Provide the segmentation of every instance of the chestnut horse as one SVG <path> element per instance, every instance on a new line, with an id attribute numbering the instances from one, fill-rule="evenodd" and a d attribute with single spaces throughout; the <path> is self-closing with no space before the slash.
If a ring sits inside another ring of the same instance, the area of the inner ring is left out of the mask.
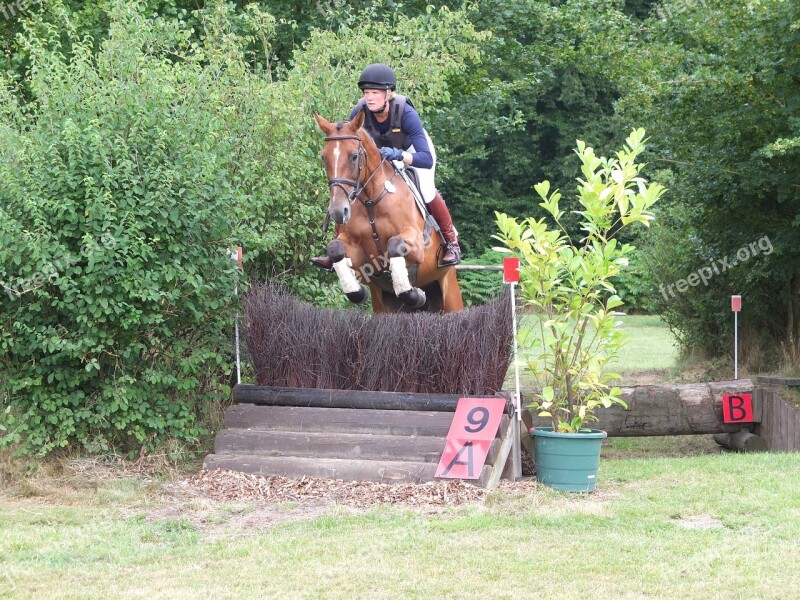
<path id="1" fill-rule="evenodd" d="M 455 270 L 452 266 L 438 267 L 437 255 L 441 240 L 439 232 L 427 226 L 411 190 L 390 161 L 384 160 L 370 135 L 362 129 L 364 114 L 360 111 L 353 121 L 331 123 L 315 113 L 315 118 L 320 129 L 326 135 L 322 156 L 327 171 L 330 193 L 328 215 L 337 225 L 338 236 L 327 245 L 327 254 L 331 258 L 342 290 L 351 302 L 360 303 L 366 299 L 367 290 L 359 280 L 369 282 L 373 311 L 377 313 L 418 310 L 451 312 L 462 310 L 463 304 Z"/>

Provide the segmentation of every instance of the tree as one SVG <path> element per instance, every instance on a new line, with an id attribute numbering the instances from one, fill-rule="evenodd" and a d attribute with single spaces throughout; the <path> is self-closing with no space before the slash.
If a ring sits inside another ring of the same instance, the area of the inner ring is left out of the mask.
<path id="1" fill-rule="evenodd" d="M 619 95 L 615 81 L 609 77 L 608 70 L 631 30 L 631 20 L 620 11 L 617 2 L 605 1 L 590 3 L 571 1 L 556 4 L 537 0 L 519 0 L 512 2 L 489 1 L 476 5 L 470 19 L 480 29 L 493 32 L 484 49 L 486 59 L 452 80 L 453 94 L 449 105 L 437 106 L 430 117 L 432 134 L 441 152 L 441 183 L 454 212 L 459 233 L 469 253 L 478 254 L 489 247 L 494 211 L 499 210 L 520 216 L 539 210 L 532 184 L 542 179 L 550 179 L 556 187 L 570 187 L 577 160 L 571 153 L 577 138 L 594 139 L 601 148 L 618 143 L 619 128 L 614 121 L 613 103 Z"/>
<path id="2" fill-rule="evenodd" d="M 712 3 L 687 3 L 678 0 L 661 5 L 658 18 L 649 20 L 636 62 L 622 86 L 627 92 L 617 107 L 628 121 L 645 123 L 653 138 L 652 165 L 662 170 L 661 179 L 673 190 L 662 207 L 661 229 L 651 250 L 654 271 L 659 274 L 663 288 L 659 297 L 669 324 L 680 333 L 687 344 L 718 352 L 729 349 L 729 295 L 740 292 L 746 298 L 743 316 L 766 347 L 785 345 L 788 357 L 797 360 L 800 354 L 800 161 L 800 7 L 797 3 L 771 0 L 755 3 L 727 1 Z M 757 346 L 751 336 L 749 348 Z"/>

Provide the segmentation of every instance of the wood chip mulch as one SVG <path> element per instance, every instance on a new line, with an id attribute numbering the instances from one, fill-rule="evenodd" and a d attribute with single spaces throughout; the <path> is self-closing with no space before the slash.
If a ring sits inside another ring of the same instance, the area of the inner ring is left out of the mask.
<path id="1" fill-rule="evenodd" d="M 358 508 L 364 508 L 377 504 L 399 504 L 416 507 L 423 506 L 451 506 L 482 501 L 487 491 L 459 480 L 429 482 L 418 484 L 388 484 L 384 483 L 334 480 L 307 477 L 292 479 L 280 476 L 263 476 L 218 469 L 209 471 L 202 471 L 187 480 L 185 484 L 215 500 L 224 501 L 261 500 L 277 503 L 282 502 L 313 503 L 333 503 Z"/>

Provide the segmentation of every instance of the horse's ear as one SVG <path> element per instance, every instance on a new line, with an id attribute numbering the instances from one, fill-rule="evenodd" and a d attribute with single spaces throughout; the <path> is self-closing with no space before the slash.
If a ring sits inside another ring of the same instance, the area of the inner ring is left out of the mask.
<path id="1" fill-rule="evenodd" d="M 314 117 L 320 130 L 324 133 L 329 136 L 333 130 L 335 125 L 331 123 L 315 112 Z"/>
<path id="2" fill-rule="evenodd" d="M 363 110 L 359 110 L 356 115 L 351 121 L 351 125 L 354 131 L 358 131 L 362 126 L 364 122 L 365 115 Z"/>

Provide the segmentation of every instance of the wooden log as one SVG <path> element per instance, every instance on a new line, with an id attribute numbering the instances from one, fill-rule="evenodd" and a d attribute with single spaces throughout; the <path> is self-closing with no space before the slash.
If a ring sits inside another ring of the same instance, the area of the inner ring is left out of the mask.
<path id="1" fill-rule="evenodd" d="M 789 428 L 791 416 L 791 408 L 781 397 L 780 408 L 780 438 L 779 445 L 782 450 L 788 450 L 790 432 Z"/>
<path id="2" fill-rule="evenodd" d="M 363 410 L 328 408 L 314 408 L 271 406 L 264 406 L 249 404 L 236 404 L 226 410 L 224 424 L 225 428 L 256 428 L 264 430 L 281 430 L 315 432 L 365 433 L 404 436 L 427 436 L 446 437 L 453 418 L 453 413 L 392 410 Z M 500 428 L 504 427 L 509 417 L 503 414 Z"/>
<path id="3" fill-rule="evenodd" d="M 421 436 L 396 436 L 367 434 L 317 433 L 252 429 L 224 429 L 217 434 L 214 453 L 220 455 L 224 454 L 309 457 L 351 459 L 407 461 L 438 464 L 446 443 L 445 437 Z M 493 466 L 498 459 L 501 449 L 501 441 L 497 437 L 491 444 L 485 463 Z"/>
<path id="4" fill-rule="evenodd" d="M 514 460 L 510 456 L 513 445 L 513 429 L 519 427 L 517 419 L 512 418 L 509 421 L 504 434 L 502 444 L 499 446 L 498 455 L 494 457 L 493 468 L 490 476 L 486 483 L 485 487 L 490 490 L 495 489 L 499 484 L 501 477 L 511 478 L 510 470 L 509 468 Z M 500 442 L 496 438 L 493 442 Z"/>
<path id="5" fill-rule="evenodd" d="M 759 376 L 755 379 L 757 384 L 768 385 L 775 385 L 789 387 L 796 387 L 800 386 L 800 378 L 794 377 L 770 376 Z"/>
<path id="6" fill-rule="evenodd" d="M 214 450 L 215 454 L 258 454 L 268 456 L 297 456 L 329 458 L 345 458 L 379 460 L 405 460 L 419 462 L 438 462 L 445 445 L 445 439 L 431 436 L 392 436 L 367 434 L 303 432 L 250 429 L 224 429 L 217 434 Z"/>
<path id="7" fill-rule="evenodd" d="M 777 450 L 775 443 L 775 427 L 774 410 L 776 398 L 771 388 L 763 388 L 759 387 L 762 415 L 761 422 L 755 427 L 754 432 L 764 439 L 767 447 L 770 451 Z"/>
<path id="8" fill-rule="evenodd" d="M 719 445 L 728 450 L 743 452 L 758 452 L 767 451 L 767 446 L 765 441 L 759 436 L 745 429 L 732 433 L 722 433 L 714 434 L 713 438 Z"/>
<path id="9" fill-rule="evenodd" d="M 211 454 L 206 457 L 203 466 L 204 470 L 227 469 L 266 476 L 279 475 L 292 478 L 313 477 L 351 481 L 373 481 L 387 483 L 421 483 L 434 480 L 438 464 L 397 461 L 380 461 L 341 459 L 326 459 L 295 457 L 274 457 L 254 455 Z M 485 487 L 491 475 L 493 467 L 485 464 L 477 480 L 463 480 L 481 487 Z"/>
<path id="10" fill-rule="evenodd" d="M 672 385 L 648 385 L 624 388 L 622 396 L 627 404 L 627 409 L 617 406 L 599 409 L 596 413 L 599 421 L 588 423 L 590 427 L 605 430 L 610 437 L 686 435 L 694 434 L 733 433 L 741 428 L 742 424 L 727 424 L 723 423 L 721 399 L 723 394 L 746 393 L 753 391 L 752 383 L 747 379 L 727 382 Z M 551 425 L 549 418 L 543 418 L 533 415 L 531 419 L 532 426 L 541 427 Z"/>
<path id="11" fill-rule="evenodd" d="M 240 384 L 233 388 L 233 398 L 236 403 L 247 403 L 261 405 L 331 408 L 399 410 L 449 412 L 455 412 L 458 401 L 464 395 L 407 393 L 401 392 L 384 392 L 316 389 L 308 388 L 286 388 L 248 384 Z M 510 414 L 510 402 L 506 409 Z"/>

